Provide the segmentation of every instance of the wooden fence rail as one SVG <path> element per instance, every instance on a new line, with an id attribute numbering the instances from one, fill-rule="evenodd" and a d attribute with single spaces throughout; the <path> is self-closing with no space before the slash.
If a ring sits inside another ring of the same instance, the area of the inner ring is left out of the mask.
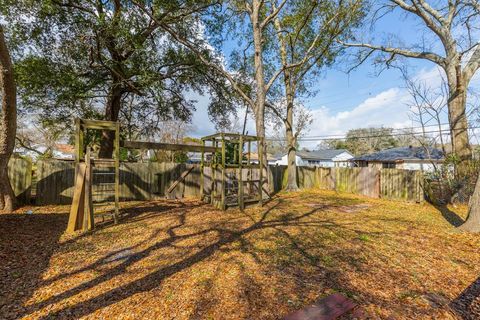
<path id="1" fill-rule="evenodd" d="M 359 194 L 375 198 L 383 198 L 422 202 L 424 198 L 422 186 L 423 182 L 422 172 L 393 169 L 298 167 L 298 182 L 300 188 L 318 188 Z M 151 200 L 165 196 L 168 188 L 189 168 L 194 167 L 183 181 L 179 182 L 172 193 L 172 197 L 200 197 L 200 165 L 192 164 L 162 163 L 131 163 L 125 162 L 120 165 L 120 200 Z M 73 196 L 74 174 L 74 162 L 70 161 L 50 160 L 37 161 L 36 178 L 37 182 L 36 191 L 36 204 L 40 205 L 53 204 L 70 204 Z M 11 178 L 17 194 L 24 200 L 28 200 L 31 184 L 31 163 L 21 159 L 14 159 L 9 165 Z M 113 199 L 112 187 L 109 183 L 112 178 L 111 172 L 106 169 L 97 169 L 99 175 L 94 177 L 94 200 L 103 201 Z M 278 192 L 286 185 L 287 166 L 269 166 L 269 188 L 272 193 Z M 204 187 L 207 192 L 211 186 L 208 172 L 204 181 Z"/>

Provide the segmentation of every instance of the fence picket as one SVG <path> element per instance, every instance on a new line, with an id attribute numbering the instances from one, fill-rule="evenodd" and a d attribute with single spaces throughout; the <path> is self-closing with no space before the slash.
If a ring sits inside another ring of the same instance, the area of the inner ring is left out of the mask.
<path id="1" fill-rule="evenodd" d="M 8 174 L 11 186 L 17 199 L 18 203 L 24 204 L 28 203 L 30 199 L 32 183 L 32 163 L 27 159 L 22 158 L 18 157 L 11 157 L 8 164 Z"/>

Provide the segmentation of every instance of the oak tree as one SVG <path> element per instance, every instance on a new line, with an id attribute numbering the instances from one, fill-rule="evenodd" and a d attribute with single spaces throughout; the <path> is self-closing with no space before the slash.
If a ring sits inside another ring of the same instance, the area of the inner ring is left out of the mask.
<path id="1" fill-rule="evenodd" d="M 480 66 L 480 40 L 478 36 L 478 24 L 480 20 L 480 3 L 476 0 L 441 1 L 411 0 L 391 0 L 383 2 L 375 12 L 375 17 L 380 17 L 397 9 L 420 22 L 425 30 L 422 40 L 417 43 L 403 44 L 393 40 L 380 44 L 374 44 L 366 42 L 352 43 L 341 42 L 346 46 L 361 48 L 360 61 L 364 61 L 375 52 L 383 53 L 378 57 L 377 62 L 383 62 L 389 65 L 399 56 L 429 61 L 440 67 L 445 72 L 448 88 L 448 113 L 450 129 L 451 142 L 454 154 L 463 162 L 470 160 L 472 155 L 468 134 L 468 124 L 466 110 L 467 89 L 472 78 Z M 425 41 L 430 38 L 437 41 Z M 440 44 L 434 47 L 433 43 Z"/>
<path id="2" fill-rule="evenodd" d="M 281 103 L 267 104 L 272 112 L 280 118 L 284 125 L 288 149 L 288 176 L 286 190 L 297 190 L 296 157 L 296 147 L 298 138 L 301 133 L 300 129 L 308 123 L 301 109 L 296 101 L 301 97 L 313 94 L 311 88 L 318 77 L 323 68 L 330 66 L 341 52 L 341 48 L 337 41 L 349 39 L 352 35 L 352 31 L 363 18 L 365 1 L 357 0 L 333 1 L 295 1 L 287 3 L 284 8 L 273 20 L 270 40 L 272 43 L 266 51 L 266 59 L 276 69 L 269 83 L 274 83 L 278 77 L 281 81 L 276 85 L 279 92 L 272 90 L 268 94 L 274 101 L 279 99 L 275 97 L 276 93 L 281 95 Z M 295 121 L 299 122 L 296 126 Z"/>
<path id="3" fill-rule="evenodd" d="M 8 163 L 14 149 L 15 143 L 17 110 L 16 109 L 16 88 L 14 72 L 10 53 L 5 38 L 3 26 L 0 23 L 0 95 L 2 102 L 0 117 L 0 210 L 4 210 L 10 213 L 14 208 L 16 203 L 15 196 L 9 181 L 8 172 Z"/>

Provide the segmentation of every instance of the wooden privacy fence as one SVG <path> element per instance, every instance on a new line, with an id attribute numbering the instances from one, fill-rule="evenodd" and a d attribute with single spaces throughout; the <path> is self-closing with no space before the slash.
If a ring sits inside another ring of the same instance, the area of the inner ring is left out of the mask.
<path id="1" fill-rule="evenodd" d="M 32 164 L 29 160 L 18 157 L 12 157 L 8 164 L 8 172 L 10 183 L 19 203 L 23 204 L 27 204 L 30 200 L 32 180 Z"/>
<path id="2" fill-rule="evenodd" d="M 198 165 L 170 163 L 131 163 L 125 162 L 120 164 L 120 201 L 131 200 L 150 200 L 165 196 L 165 192 L 176 179 L 189 167 L 194 166 L 194 168 L 183 181 L 178 184 L 172 193 L 177 197 L 199 197 L 200 169 Z M 40 205 L 53 204 L 70 204 L 73 199 L 75 163 L 71 161 L 47 160 L 37 162 L 37 191 L 36 204 Z M 114 196 L 112 183 L 114 178 L 113 174 L 113 168 L 93 169 L 104 174 L 94 175 L 92 191 L 94 201 L 100 201 L 113 200 Z"/>
<path id="3" fill-rule="evenodd" d="M 371 197 L 378 198 L 380 189 L 381 180 L 379 179 L 380 173 L 378 169 L 372 168 L 335 168 L 331 169 L 334 180 L 336 190 L 342 192 L 354 193 Z"/>
<path id="4" fill-rule="evenodd" d="M 422 172 L 394 169 L 297 167 L 299 188 L 318 188 L 359 194 L 375 198 L 383 198 L 422 202 L 424 198 L 422 186 L 423 179 Z M 176 198 L 187 197 L 200 197 L 200 166 L 192 164 L 162 163 L 131 163 L 125 162 L 120 164 L 120 200 L 150 200 L 165 196 L 167 190 L 186 170 L 193 167 L 185 179 L 176 185 L 171 195 Z M 37 182 L 36 191 L 36 204 L 42 205 L 49 204 L 70 204 L 73 196 L 74 174 L 74 161 L 44 160 L 37 162 L 36 178 Z M 25 159 L 15 159 L 10 162 L 10 175 L 17 194 L 25 200 L 29 197 L 31 182 L 31 164 Z M 113 175 L 106 168 L 97 170 L 106 170 L 104 175 L 95 176 L 93 190 L 94 200 L 101 201 L 113 199 L 112 184 Z M 287 166 L 269 166 L 269 191 L 275 193 L 281 190 L 286 183 Z M 207 192 L 211 187 L 211 175 L 207 172 L 205 176 L 204 187 Z"/>
<path id="5" fill-rule="evenodd" d="M 72 161 L 46 160 L 37 161 L 36 176 L 36 199 L 35 203 L 39 205 L 54 204 L 71 204 L 73 196 L 75 168 L 75 163 Z"/>
<path id="6" fill-rule="evenodd" d="M 333 168 L 313 167 L 297 167 L 298 184 L 300 188 L 310 188 L 314 187 L 322 189 L 339 191 L 363 195 L 374 198 L 384 198 L 420 202 L 424 200 L 423 183 L 423 177 L 422 172 L 418 171 L 395 169 L 380 169 L 367 167 L 357 168 L 345 168 L 337 167 Z M 278 174 L 273 174 L 274 179 L 273 184 L 278 191 L 278 185 L 285 185 L 287 177 L 279 175 L 278 172 L 286 172 L 286 166 L 270 167 L 270 170 Z"/>
<path id="7" fill-rule="evenodd" d="M 421 171 L 417 171 L 394 169 L 385 169 L 381 171 L 380 184 L 381 188 L 380 192 L 382 198 L 393 199 L 402 199 L 419 202 L 424 201 L 424 196 L 423 183 L 424 179 Z"/>

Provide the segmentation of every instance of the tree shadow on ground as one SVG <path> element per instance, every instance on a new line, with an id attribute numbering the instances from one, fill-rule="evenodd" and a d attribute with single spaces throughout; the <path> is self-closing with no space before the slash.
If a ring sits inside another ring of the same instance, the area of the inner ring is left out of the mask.
<path id="1" fill-rule="evenodd" d="M 203 245 L 198 250 L 198 244 L 191 247 L 193 254 L 187 255 L 179 261 L 160 268 L 137 280 L 116 287 L 84 301 L 51 313 L 44 318 L 55 318 L 67 316 L 78 318 L 92 313 L 97 310 L 119 302 L 137 293 L 149 291 L 161 285 L 163 280 L 193 265 L 210 257 L 220 249 L 237 241 L 249 233 L 262 229 L 284 226 L 294 226 L 298 224 L 302 224 L 301 220 L 312 215 L 320 209 L 314 208 L 304 213 L 287 215 L 276 219 L 269 219 L 269 213 L 280 205 L 283 201 L 279 200 L 264 211 L 260 218 L 251 223 L 248 227 L 240 229 L 222 227 L 221 224 L 194 232 L 177 234 L 177 229 L 182 228 L 185 223 L 188 211 L 184 210 L 176 214 L 177 223 L 165 230 L 159 230 L 159 232 L 166 232 L 169 236 L 140 251 L 134 251 L 141 243 L 131 247 L 110 253 L 88 266 L 80 269 L 73 273 L 65 274 L 51 281 L 57 281 L 87 270 L 92 270 L 101 265 L 107 264 L 118 257 L 118 263 L 107 272 L 81 284 L 49 298 L 43 301 L 29 306 L 28 315 L 48 306 L 68 299 L 73 296 L 97 286 L 117 276 L 124 274 L 130 266 L 148 257 L 158 250 L 169 247 L 175 247 L 176 242 L 212 233 L 216 234 L 217 240 L 212 243 Z M 186 251 L 190 248 L 181 247 Z M 326 221 L 322 222 L 317 223 L 331 223 Z M 122 255 L 121 252 L 128 252 Z"/>
<path id="2" fill-rule="evenodd" d="M 145 220 L 167 214 L 170 214 L 176 211 L 190 209 L 199 205 L 201 202 L 176 201 L 155 200 L 149 202 L 148 205 L 143 205 L 139 207 L 127 205 L 128 207 L 120 208 L 119 213 L 119 223 L 122 224 Z M 101 229 L 113 226 L 114 222 L 113 217 L 104 221 L 99 221 L 99 218 L 95 222 L 95 229 Z"/>
<path id="3" fill-rule="evenodd" d="M 464 320 L 473 320 L 480 319 L 480 277 L 474 281 L 457 297 L 449 304 L 450 309 L 459 317 Z"/>
<path id="4" fill-rule="evenodd" d="M 42 280 L 43 273 L 48 269 L 51 257 L 55 252 L 59 253 L 64 251 L 71 244 L 100 230 L 113 226 L 113 221 L 97 224 L 95 230 L 77 235 L 61 243 L 59 241 L 68 224 L 68 213 L 49 214 L 36 213 L 34 214 L 0 214 L 0 319 L 17 319 L 20 315 L 29 313 L 24 305 L 39 287 L 44 286 L 47 282 Z M 194 203 L 173 202 L 169 203 L 160 201 L 141 208 L 125 209 L 125 214 L 119 223 L 124 223 L 156 217 L 168 211 L 171 215 L 173 210 L 183 210 L 187 207 L 194 207 Z M 104 258 L 108 260 L 117 255 L 121 255 L 123 250 L 116 250 Z"/>
<path id="5" fill-rule="evenodd" d="M 238 251 L 248 254 L 267 269 L 271 268 L 296 280 L 296 286 L 291 288 L 291 294 L 300 297 L 299 301 L 310 299 L 298 265 L 304 263 L 311 265 L 311 276 L 318 288 L 331 288 L 350 296 L 361 296 L 360 301 L 385 305 L 392 304 L 386 297 L 359 292 L 351 278 L 351 269 L 362 273 L 362 268 L 366 268 L 363 253 L 370 240 L 363 240 L 359 237 L 364 234 L 373 239 L 383 234 L 383 230 L 368 232 L 352 222 L 340 222 L 325 215 L 316 213 L 339 208 L 341 199 L 329 196 L 328 200 L 312 196 L 311 205 L 298 211 L 292 211 L 291 199 L 274 198 L 264 209 L 257 211 L 234 212 L 230 215 L 206 205 L 197 206 L 195 202 L 175 203 L 174 207 L 161 201 L 146 204 L 144 208 L 134 208 L 122 223 L 138 222 L 149 219 L 153 222 L 165 218 L 169 221 L 167 226 L 145 229 L 146 237 L 130 246 L 110 251 L 89 264 L 46 280 L 39 285 L 46 286 L 56 281 L 67 282 L 80 273 L 92 271 L 92 277 L 43 300 L 27 306 L 18 314 L 29 317 L 38 316 L 33 313 L 41 312 L 44 318 L 78 318 L 90 315 L 96 311 L 115 304 L 137 294 L 162 287 L 170 277 L 214 256 L 218 252 Z M 257 285 L 246 270 L 241 276 L 241 285 L 245 285 L 247 304 L 258 308 L 244 311 L 248 318 L 255 318 L 256 312 L 269 303 L 264 300 L 262 283 Z M 154 265 L 148 272 L 127 283 L 122 283 L 120 279 L 139 263 L 159 255 L 166 264 Z M 214 307 L 218 296 L 207 297 L 202 294 L 195 306 L 194 314 L 202 315 L 203 310 Z M 258 248 L 251 234 L 258 231 L 263 241 L 274 241 L 276 246 L 272 252 Z M 356 242 L 348 249 L 334 246 L 334 239 Z M 104 285 L 116 276 L 120 282 L 113 287 Z M 201 217 L 198 225 L 192 226 L 191 221 L 194 216 Z M 81 301 L 74 299 L 78 294 L 86 297 Z M 355 205 L 360 200 L 348 200 L 348 204 Z M 290 307 L 296 309 L 303 306 L 294 304 Z M 90 292 L 94 287 L 102 290 Z M 269 254 L 277 254 L 274 260 Z M 206 283 L 205 293 L 210 286 Z M 45 315 L 47 308 L 51 314 Z M 305 231 L 311 232 L 305 237 Z M 336 238 L 329 238 L 332 233 Z M 397 313 L 402 314 L 400 308 Z"/>
<path id="6" fill-rule="evenodd" d="M 464 220 L 454 212 L 450 210 L 447 206 L 443 205 L 434 205 L 435 207 L 450 224 L 455 227 L 458 227 L 464 223 Z"/>
<path id="7" fill-rule="evenodd" d="M 59 246 L 58 242 L 67 225 L 68 218 L 67 214 L 0 214 L 0 318 L 5 319 L 15 318 L 26 311 L 24 305 L 41 283 L 41 278 L 44 271 L 48 269 L 50 259 L 52 255 Z"/>

